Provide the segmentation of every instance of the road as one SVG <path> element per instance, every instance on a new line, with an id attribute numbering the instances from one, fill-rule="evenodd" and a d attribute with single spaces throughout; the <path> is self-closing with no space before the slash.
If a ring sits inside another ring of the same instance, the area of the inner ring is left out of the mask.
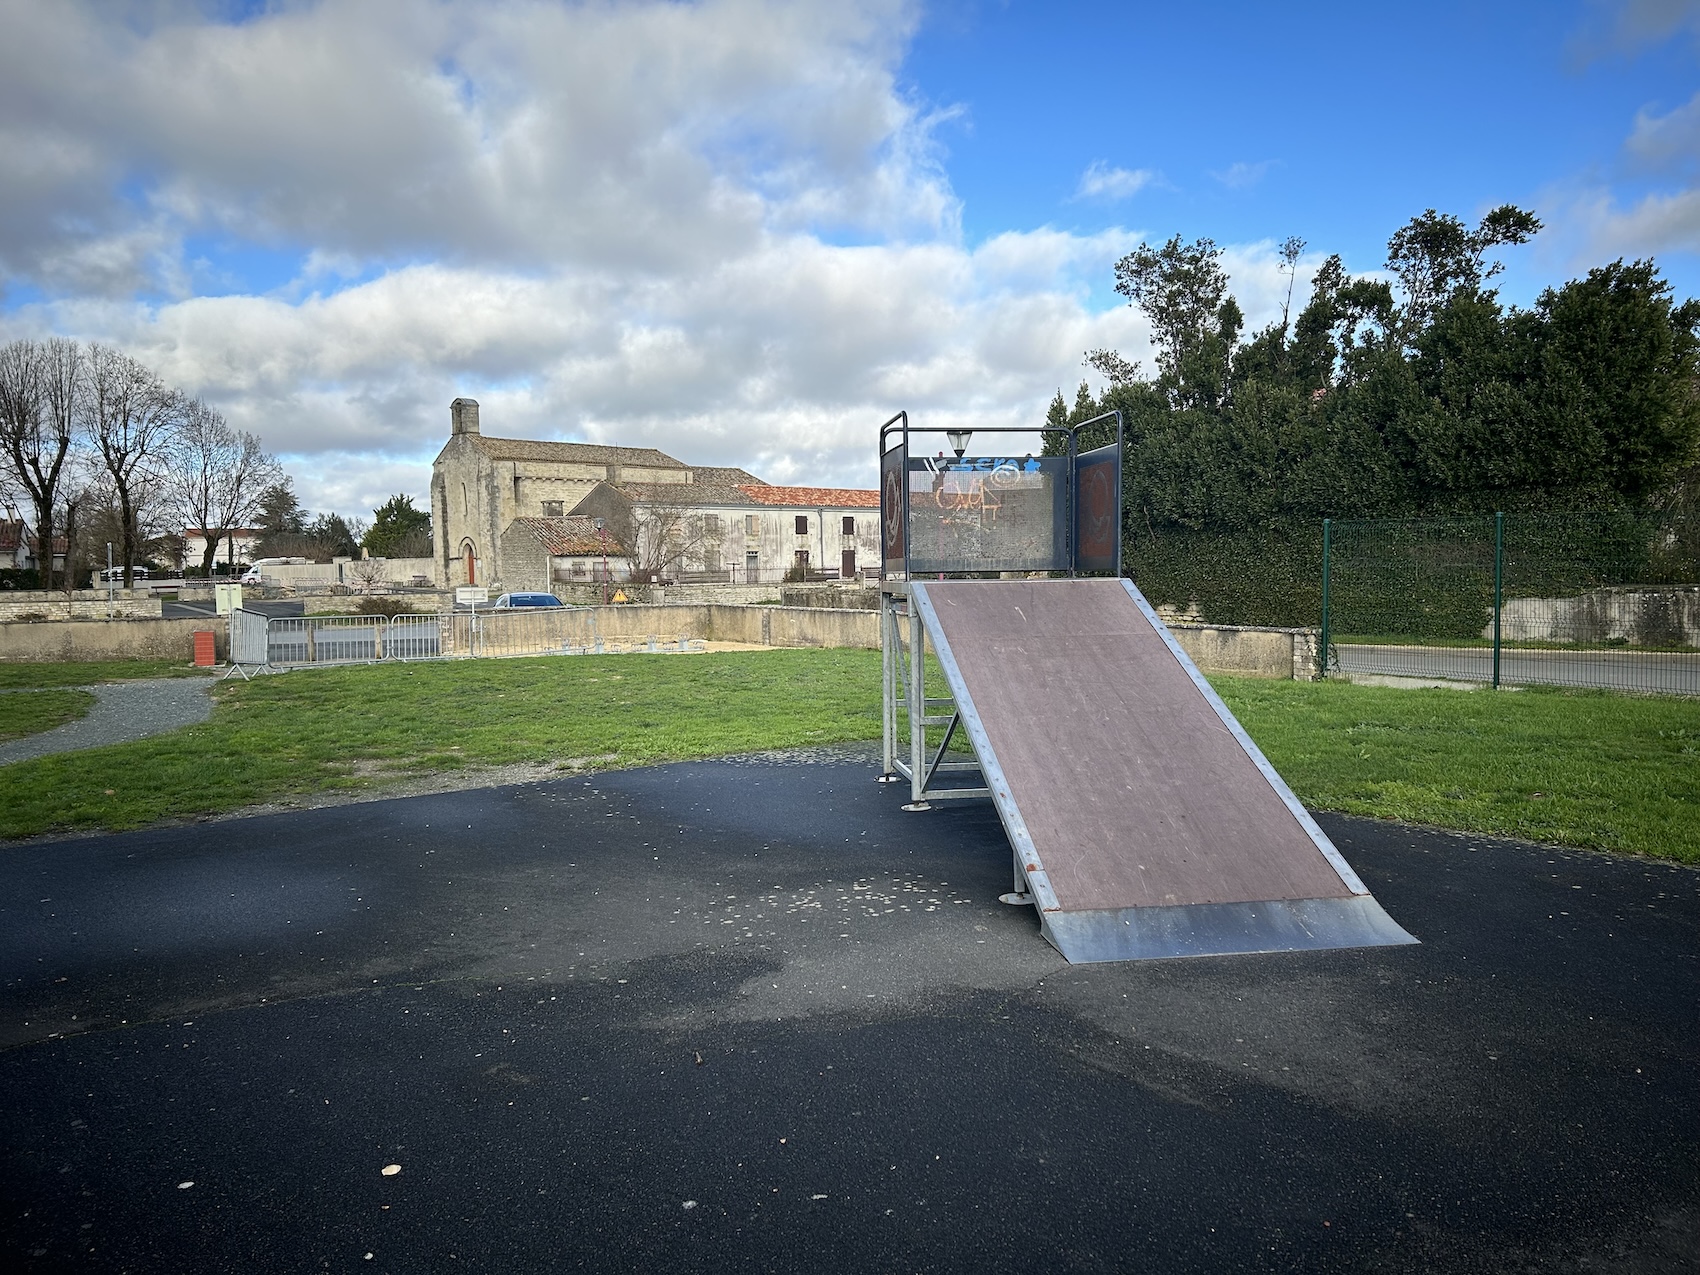
<path id="1" fill-rule="evenodd" d="M 1619 650 L 1501 650 L 1501 683 L 1598 688 L 1672 694 L 1700 694 L 1700 653 L 1634 652 Z M 1493 677 L 1491 649 L 1334 644 L 1339 670 L 1345 674 L 1370 674 L 1489 683 Z"/>
<path id="2" fill-rule="evenodd" d="M 1009 851 L 989 805 L 907 814 L 865 756 L 828 752 L 683 765 L 0 849 L 0 1260 L 12 1270 L 712 1271 L 1679 1271 L 1700 1262 L 1700 872 L 1327 815 L 1322 823 L 1392 915 L 1423 940 L 1418 947 L 1070 967 L 1040 940 L 1032 911 L 1004 906 Z"/>

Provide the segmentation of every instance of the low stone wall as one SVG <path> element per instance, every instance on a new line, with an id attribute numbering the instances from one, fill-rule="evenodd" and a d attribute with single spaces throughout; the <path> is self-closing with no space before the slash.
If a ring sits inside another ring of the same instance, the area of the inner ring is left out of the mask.
<path id="1" fill-rule="evenodd" d="M 1303 681 L 1316 680 L 1318 635 L 1312 630 L 1243 626 L 1217 626 L 1169 620 L 1168 627 L 1182 649 L 1203 672 Z"/>
<path id="2" fill-rule="evenodd" d="M 194 632 L 212 629 L 219 660 L 228 659 L 228 626 L 223 616 L 215 620 L 142 618 L 110 620 L 75 620 L 52 623 L 0 623 L 0 661 L 89 661 L 123 659 L 163 659 L 192 663 Z"/>
<path id="3" fill-rule="evenodd" d="M 651 636 L 666 639 L 688 638 L 770 647 L 879 649 L 879 615 L 877 611 L 794 607 L 670 603 L 613 605 L 549 613 L 562 641 L 585 646 L 601 641 L 626 644 L 642 642 Z M 199 629 L 214 629 L 220 660 L 228 657 L 228 627 L 223 619 L 147 619 L 0 624 L 0 660 L 92 660 L 126 658 L 192 659 L 192 634 Z M 1315 677 L 1316 635 L 1306 630 L 1172 623 L 1170 627 L 1181 647 L 1204 672 L 1311 681 Z M 334 599 L 351 605 L 356 599 Z"/>
<path id="4" fill-rule="evenodd" d="M 359 614 L 364 606 L 369 606 L 375 598 L 386 607 L 385 615 L 416 613 L 441 613 L 453 609 L 455 599 L 452 591 L 420 591 L 402 594 L 384 594 L 290 595 L 289 600 L 301 602 L 308 614 Z M 270 596 L 252 592 L 250 596 L 262 601 L 270 600 Z"/>
<path id="5" fill-rule="evenodd" d="M 877 587 L 867 587 L 851 584 L 843 586 L 820 585 L 808 586 L 784 586 L 779 593 L 780 604 L 786 606 L 879 611 L 881 592 Z"/>
<path id="6" fill-rule="evenodd" d="M 878 612 L 790 607 L 757 607 L 717 605 L 707 607 L 710 639 L 782 647 L 856 648 L 877 649 L 880 645 Z"/>
<path id="7" fill-rule="evenodd" d="M 1501 636 L 1504 641 L 1622 642 L 1630 646 L 1700 646 L 1700 585 L 1684 586 L 1601 588 L 1570 598 L 1513 598 L 1505 600 L 1501 614 Z M 1492 638 L 1492 623 L 1483 630 L 1483 637 Z"/>
<path id="8" fill-rule="evenodd" d="M 598 639 L 606 642 L 635 643 L 653 636 L 665 639 L 680 637 L 758 646 L 793 647 L 856 647 L 873 650 L 879 647 L 878 613 L 801 608 L 667 603 L 598 606 L 556 615 L 567 628 L 571 642 L 588 645 Z"/>
<path id="9" fill-rule="evenodd" d="M 110 604 L 105 589 L 77 590 L 68 599 L 64 591 L 0 591 L 0 622 L 41 620 L 98 619 L 104 620 L 110 617 L 160 617 L 161 602 L 144 589 L 128 591 L 114 589 Z"/>

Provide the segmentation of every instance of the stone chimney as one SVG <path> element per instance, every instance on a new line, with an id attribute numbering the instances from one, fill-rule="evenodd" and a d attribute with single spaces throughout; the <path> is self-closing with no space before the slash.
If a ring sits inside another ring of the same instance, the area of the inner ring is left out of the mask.
<path id="1" fill-rule="evenodd" d="M 479 406 L 476 400 L 457 396 L 451 404 L 451 435 L 469 434 L 476 435 L 480 433 L 479 416 Z"/>

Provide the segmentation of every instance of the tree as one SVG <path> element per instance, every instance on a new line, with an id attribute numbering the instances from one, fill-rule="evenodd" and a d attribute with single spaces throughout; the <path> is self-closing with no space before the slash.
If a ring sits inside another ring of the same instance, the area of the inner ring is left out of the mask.
<path id="1" fill-rule="evenodd" d="M 1144 312 L 1152 326 L 1159 371 L 1157 383 L 1178 409 L 1215 406 L 1225 398 L 1230 357 L 1243 324 L 1243 313 L 1227 291 L 1228 279 L 1219 262 L 1221 250 L 1207 237 L 1186 245 L 1177 234 L 1157 250 L 1144 244 L 1115 263 L 1116 289 Z"/>
<path id="2" fill-rule="evenodd" d="M 1472 232 L 1458 218 L 1429 209 L 1396 232 L 1389 241 L 1387 265 L 1398 276 L 1405 295 L 1402 332 L 1408 343 L 1429 324 L 1438 310 L 1455 296 L 1476 296 L 1485 282 L 1501 272 L 1503 263 L 1486 264 L 1486 254 L 1494 247 L 1526 243 L 1542 226 L 1533 214 L 1506 204 L 1487 213 Z"/>
<path id="3" fill-rule="evenodd" d="M 359 553 L 359 539 L 366 530 L 361 519 L 346 520 L 338 513 L 328 512 L 321 514 L 306 525 L 304 535 L 312 548 L 309 556 L 320 562 L 328 562 L 338 557 L 355 558 Z"/>
<path id="4" fill-rule="evenodd" d="M 634 566 L 643 578 L 652 579 L 675 575 L 692 559 L 701 562 L 710 555 L 718 557 L 724 534 L 716 519 L 713 524 L 693 506 L 667 490 L 672 484 L 654 484 L 646 487 L 643 496 L 632 502 L 628 535 L 619 537 L 632 545 Z"/>
<path id="5" fill-rule="evenodd" d="M 431 518 L 429 512 L 414 508 L 411 495 L 396 494 L 374 511 L 374 521 L 362 540 L 363 547 L 374 557 L 427 557 L 431 555 Z"/>
<path id="6" fill-rule="evenodd" d="M 56 500 L 75 435 L 74 413 L 86 370 L 81 348 L 74 342 L 55 337 L 44 342 L 17 341 L 0 348 L 0 462 L 10 479 L 25 491 L 33 505 L 40 577 L 43 587 L 51 589 Z"/>
<path id="7" fill-rule="evenodd" d="M 125 588 L 133 587 L 133 568 L 140 539 L 140 517 L 148 497 L 162 495 L 162 462 L 183 414 L 183 396 L 165 386 L 151 370 L 116 349 L 96 344 L 88 349 L 88 373 L 82 398 L 83 429 L 109 476 L 120 513 L 120 536 Z"/>
<path id="8" fill-rule="evenodd" d="M 1296 236 L 1290 236 L 1279 246 L 1278 255 L 1282 263 L 1281 269 L 1288 277 L 1288 288 L 1283 303 L 1281 326 L 1282 332 L 1285 336 L 1289 324 L 1293 291 L 1296 280 L 1297 264 L 1306 246 L 1306 240 Z"/>
<path id="9" fill-rule="evenodd" d="M 262 488 L 257 501 L 257 524 L 262 536 L 303 532 L 305 525 L 305 515 L 293 490 L 291 477 L 286 474 Z"/>
<path id="10" fill-rule="evenodd" d="M 221 539 L 233 539 L 234 530 L 246 524 L 257 513 L 260 497 L 279 473 L 277 463 L 264 449 L 256 435 L 232 429 L 217 411 L 196 398 L 183 404 L 182 417 L 164 457 L 171 508 L 175 509 L 179 526 L 200 528 L 204 538 L 201 567 L 203 574 L 210 577 Z"/>

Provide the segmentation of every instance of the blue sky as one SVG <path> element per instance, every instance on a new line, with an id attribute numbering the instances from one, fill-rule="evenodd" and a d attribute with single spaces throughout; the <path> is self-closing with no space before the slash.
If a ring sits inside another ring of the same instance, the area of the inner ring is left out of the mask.
<path id="1" fill-rule="evenodd" d="M 1381 267 L 1387 239 L 1397 227 L 1429 206 L 1469 218 L 1503 202 L 1529 207 L 1559 204 L 1579 190 L 1606 189 L 1627 203 L 1662 186 L 1660 172 L 1624 152 L 1638 113 L 1664 115 L 1687 104 L 1700 86 L 1692 25 L 1661 33 L 1660 14 L 1692 6 L 1649 6 L 1640 31 L 1622 7 L 1585 3 L 1201 4 L 986 3 L 949 0 L 930 9 L 902 67 L 903 82 L 929 102 L 961 109 L 936 131 L 969 239 L 1046 223 L 1085 233 L 1113 225 L 1239 244 L 1298 235 L 1361 272 Z M 1506 299 L 1520 302 L 1602 260 L 1576 226 L 1557 222 L 1547 244 L 1507 255 Z M 1081 176 L 1094 164 L 1152 176 L 1126 199 L 1080 197 Z M 1687 296 L 1700 288 L 1692 236 L 1685 247 L 1658 252 L 1667 275 Z M 1609 244 L 1631 253 L 1654 245 Z"/>
<path id="2" fill-rule="evenodd" d="M 287 463 L 308 506 L 361 514 L 398 489 L 423 498 L 453 396 L 479 397 L 488 433 L 654 445 L 693 463 L 742 465 L 777 482 L 871 486 L 873 429 L 899 407 L 928 425 L 1023 424 L 1083 377 L 1082 352 L 1107 345 L 1149 362 L 1144 321 L 1112 292 L 1114 261 L 1144 238 L 1213 237 L 1254 328 L 1277 313 L 1283 284 L 1272 247 L 1290 234 L 1309 241 L 1299 283 L 1332 251 L 1355 273 L 1379 270 L 1389 234 L 1428 206 L 1470 219 L 1505 201 L 1536 210 L 1548 229 L 1508 257 L 1501 293 L 1515 304 L 1613 257 L 1655 255 L 1681 297 L 1700 292 L 1700 0 L 1572 0 L 1540 4 L 1113 4 L 883 0 L 563 3 L 559 0 L 285 0 L 227 5 L 0 0 L 0 338 L 60 333 L 118 343 L 261 438 Z"/>

